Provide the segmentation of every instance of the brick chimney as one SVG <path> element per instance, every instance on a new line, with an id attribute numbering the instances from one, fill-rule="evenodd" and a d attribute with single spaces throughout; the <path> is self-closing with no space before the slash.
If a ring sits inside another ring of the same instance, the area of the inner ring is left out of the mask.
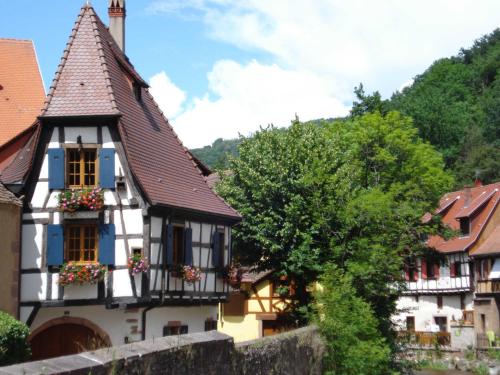
<path id="1" fill-rule="evenodd" d="M 109 18 L 109 30 L 115 41 L 122 51 L 125 52 L 125 21 L 126 13 L 125 4 L 125 0 L 109 0 L 109 6 L 108 10 Z"/>

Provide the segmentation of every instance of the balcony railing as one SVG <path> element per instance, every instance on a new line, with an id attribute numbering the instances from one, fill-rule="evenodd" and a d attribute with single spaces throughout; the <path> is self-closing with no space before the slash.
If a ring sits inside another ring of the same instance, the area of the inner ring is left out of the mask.
<path id="1" fill-rule="evenodd" d="M 478 333 L 477 336 L 477 347 L 480 348 L 485 348 L 500 347 L 500 333 L 498 332 L 493 332 L 489 334 L 489 335 L 485 333 Z"/>
<path id="2" fill-rule="evenodd" d="M 437 345 L 442 346 L 449 346 L 451 341 L 451 337 L 449 332 L 438 332 L 416 331 L 398 331 L 398 338 L 403 342 L 412 345 L 420 346 L 425 347 L 433 347 Z"/>
<path id="3" fill-rule="evenodd" d="M 476 283 L 476 293 L 482 294 L 495 293 L 500 293 L 500 279 L 492 279 L 488 280 L 478 280 Z"/>

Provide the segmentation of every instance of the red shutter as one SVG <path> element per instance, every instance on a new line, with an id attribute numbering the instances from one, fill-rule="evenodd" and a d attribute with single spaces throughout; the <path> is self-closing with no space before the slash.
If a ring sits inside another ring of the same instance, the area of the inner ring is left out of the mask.
<path id="1" fill-rule="evenodd" d="M 414 280 L 412 281 L 418 281 L 419 276 L 418 275 L 418 271 L 415 265 L 414 267 L 414 272 L 413 277 L 414 275 Z"/>
<path id="2" fill-rule="evenodd" d="M 435 262 L 437 263 L 434 263 L 434 274 L 436 279 L 438 279 L 440 276 L 440 267 L 439 262 Z"/>
<path id="3" fill-rule="evenodd" d="M 422 279 L 427 279 L 427 263 L 425 259 L 422 259 L 421 261 L 421 265 Z"/>
<path id="4" fill-rule="evenodd" d="M 453 262 L 451 263 L 450 264 L 450 276 L 452 277 L 456 277 L 456 264 L 457 263 Z"/>
<path id="5" fill-rule="evenodd" d="M 409 266 L 405 264 L 404 267 L 405 279 L 406 281 L 410 281 L 410 277 Z"/>

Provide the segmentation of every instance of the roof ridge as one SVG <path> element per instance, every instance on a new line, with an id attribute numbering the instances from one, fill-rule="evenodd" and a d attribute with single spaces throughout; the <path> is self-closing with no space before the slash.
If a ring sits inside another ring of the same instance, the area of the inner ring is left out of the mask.
<path id="1" fill-rule="evenodd" d="M 184 152 L 191 162 L 206 186 L 212 193 L 216 197 L 235 213 L 240 216 L 242 215 L 237 211 L 221 197 L 215 192 L 215 190 L 208 185 L 206 179 L 201 170 L 193 159 L 192 155 L 186 147 L 185 147 L 175 131 L 169 121 L 164 114 L 164 113 L 160 108 L 153 97 L 148 88 L 144 88 L 147 94 L 150 98 L 162 117 L 165 121 L 168 127 L 172 132 L 179 145 L 181 146 Z"/>
<path id="2" fill-rule="evenodd" d="M 73 45 L 74 39 L 81 23 L 84 14 L 87 8 L 84 5 L 81 9 L 73 28 L 65 48 L 53 80 L 46 98 L 42 111 L 41 115 L 43 116 L 47 111 L 53 97 L 54 92 L 61 75 L 63 69 L 67 61 L 67 60 L 71 46 Z"/>
<path id="3" fill-rule="evenodd" d="M 105 75 L 106 85 L 110 99 L 112 108 L 119 112 L 110 76 L 109 71 L 108 64 L 106 60 L 103 48 L 103 42 L 97 24 L 98 22 L 102 22 L 96 13 L 93 7 L 89 6 L 90 16 L 92 21 L 94 34 L 98 48 L 99 57 L 102 63 L 104 77 Z"/>
<path id="4" fill-rule="evenodd" d="M 33 43 L 33 40 L 29 39 L 20 39 L 14 38 L 0 37 L 0 41 L 7 41 L 16 42 L 29 43 Z"/>

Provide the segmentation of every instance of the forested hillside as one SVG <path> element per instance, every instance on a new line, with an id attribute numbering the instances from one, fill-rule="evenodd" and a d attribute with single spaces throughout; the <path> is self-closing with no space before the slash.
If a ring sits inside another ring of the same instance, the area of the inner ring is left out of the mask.
<path id="1" fill-rule="evenodd" d="M 478 177 L 487 182 L 498 180 L 500 175 L 500 31 L 498 30 L 477 40 L 470 49 L 462 49 L 457 56 L 438 60 L 422 74 L 416 77 L 412 86 L 405 88 L 403 92 L 394 94 L 388 103 L 389 109 L 398 110 L 404 114 L 412 117 L 421 137 L 432 144 L 443 154 L 447 168 L 452 169 L 458 183 L 469 182 Z"/>
<path id="2" fill-rule="evenodd" d="M 211 146 L 205 146 L 202 148 L 192 149 L 191 152 L 204 163 L 211 168 L 225 168 L 228 164 L 228 155 L 237 156 L 237 149 L 240 142 L 240 139 L 224 140 L 220 138 L 213 142 Z"/>
<path id="3" fill-rule="evenodd" d="M 414 83 L 401 92 L 397 92 L 388 100 L 383 101 L 378 92 L 366 96 L 361 85 L 355 91 L 359 101 L 353 103 L 352 117 L 376 110 L 383 112 L 395 110 L 412 117 L 421 137 L 436 147 L 443 155 L 447 169 L 453 173 L 459 186 L 479 178 L 485 183 L 500 180 L 500 31 L 498 30 L 477 40 L 471 48 L 460 50 L 456 56 L 441 59 L 435 62 L 423 73 L 415 78 Z M 211 167 L 223 167 L 227 165 L 227 154 L 236 155 L 240 140 L 226 140 L 218 139 L 212 145 L 199 149 L 192 150 L 194 154 Z"/>

